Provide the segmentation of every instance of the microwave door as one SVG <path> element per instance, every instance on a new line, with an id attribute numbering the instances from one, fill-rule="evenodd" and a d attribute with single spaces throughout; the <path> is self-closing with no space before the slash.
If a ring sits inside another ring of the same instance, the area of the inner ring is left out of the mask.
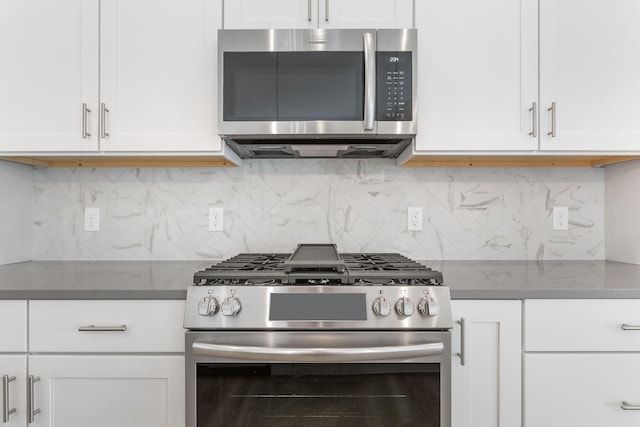
<path id="1" fill-rule="evenodd" d="M 270 138 L 287 137 L 314 138 L 350 136 L 367 138 L 376 135 L 375 106 L 376 94 L 375 32 L 363 30 L 316 31 L 302 30 L 271 30 L 276 40 L 280 40 L 283 32 L 291 38 L 290 43 L 274 42 L 273 50 L 261 45 L 262 50 L 247 45 L 236 51 L 222 51 L 223 100 L 220 133 L 224 135 Z M 323 43 L 306 46 L 301 41 L 306 39 Z"/>

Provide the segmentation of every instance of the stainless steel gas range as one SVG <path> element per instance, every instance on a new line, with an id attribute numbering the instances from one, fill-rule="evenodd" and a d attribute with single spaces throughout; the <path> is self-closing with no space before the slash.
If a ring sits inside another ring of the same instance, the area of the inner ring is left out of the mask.
<path id="1" fill-rule="evenodd" d="M 265 426 L 450 426 L 450 333 L 452 326 L 449 290 L 443 283 L 442 274 L 399 254 L 391 253 L 338 253 L 335 244 L 302 244 L 291 254 L 241 254 L 194 274 L 194 285 L 188 289 L 185 312 L 187 427 L 260 425 Z"/>

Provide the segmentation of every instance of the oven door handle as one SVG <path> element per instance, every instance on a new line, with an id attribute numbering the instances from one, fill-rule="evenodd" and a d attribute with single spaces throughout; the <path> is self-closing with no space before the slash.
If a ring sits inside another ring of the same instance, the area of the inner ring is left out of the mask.
<path id="1" fill-rule="evenodd" d="M 445 345 L 441 342 L 433 342 L 418 344 L 397 346 L 365 347 L 333 348 L 257 347 L 204 343 L 195 341 L 192 345 L 192 350 L 194 355 L 222 357 L 230 359 L 271 361 L 276 362 L 291 362 L 295 363 L 302 362 L 362 362 L 378 360 L 401 359 L 407 359 L 419 357 L 443 355 Z"/>

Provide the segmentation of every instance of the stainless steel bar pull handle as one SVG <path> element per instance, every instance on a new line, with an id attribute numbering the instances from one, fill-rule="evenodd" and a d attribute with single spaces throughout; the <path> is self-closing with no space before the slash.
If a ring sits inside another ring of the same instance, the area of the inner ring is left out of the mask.
<path id="1" fill-rule="evenodd" d="M 624 410 L 640 410 L 640 404 L 633 404 L 627 401 L 622 401 L 621 404 L 621 408 Z"/>
<path id="2" fill-rule="evenodd" d="M 294 363 L 309 362 L 314 363 L 319 362 L 323 363 L 332 362 L 363 362 L 380 360 L 401 359 L 439 355 L 443 355 L 444 347 L 443 342 L 430 342 L 419 344 L 398 346 L 334 348 L 311 348 L 305 347 L 297 348 L 243 346 L 194 342 L 192 345 L 193 355 L 217 356 L 241 360 L 266 360 L 276 362 L 290 362 Z"/>
<path id="3" fill-rule="evenodd" d="M 325 21 L 328 22 L 329 20 L 329 4 L 330 0 L 325 0 Z"/>
<path id="4" fill-rule="evenodd" d="M 28 401 L 27 403 L 28 421 L 29 424 L 33 423 L 36 418 L 34 417 L 42 411 L 39 409 L 35 409 L 35 390 L 34 390 L 36 382 L 40 381 L 40 377 L 35 377 L 31 374 L 28 378 Z"/>
<path id="5" fill-rule="evenodd" d="M 372 33 L 368 32 L 364 34 L 365 83 L 365 90 L 364 99 L 365 103 L 364 108 L 364 130 L 373 130 L 374 126 L 375 106 L 375 90 L 376 78 L 375 63 L 374 38 Z"/>
<path id="6" fill-rule="evenodd" d="M 127 329 L 127 325 L 123 324 L 118 326 L 96 326 L 92 324 L 87 326 L 78 327 L 78 331 L 83 332 L 125 332 Z"/>
<path id="7" fill-rule="evenodd" d="M 461 319 L 456 322 L 456 323 L 460 325 L 460 352 L 456 353 L 456 355 L 460 358 L 460 362 L 461 366 L 465 366 L 465 336 L 466 322 L 465 318 L 461 318 Z"/>
<path id="8" fill-rule="evenodd" d="M 547 135 L 552 137 L 556 137 L 556 102 L 552 102 L 551 107 L 546 110 L 551 112 L 551 131 L 548 132 Z"/>
<path id="9" fill-rule="evenodd" d="M 100 106 L 100 134 L 101 138 L 105 138 L 109 136 L 110 135 L 107 131 L 106 121 L 107 113 L 110 111 L 106 107 L 105 103 L 101 103 Z"/>
<path id="10" fill-rule="evenodd" d="M 88 108 L 86 103 L 83 103 L 82 106 L 82 138 L 85 139 L 92 135 L 88 132 L 88 114 L 92 111 Z"/>
<path id="11" fill-rule="evenodd" d="M 17 379 L 15 376 L 4 375 L 3 378 L 3 423 L 8 423 L 10 415 L 16 412 L 16 408 L 10 408 L 10 400 L 9 396 L 10 392 L 9 387 L 9 383 Z"/>
<path id="12" fill-rule="evenodd" d="M 621 329 L 624 330 L 633 330 L 640 331 L 640 325 L 633 325 L 625 323 L 624 322 L 621 326 Z"/>
<path id="13" fill-rule="evenodd" d="M 311 22 L 312 20 L 312 0 L 308 0 L 308 22 Z"/>
<path id="14" fill-rule="evenodd" d="M 529 135 L 534 138 L 538 137 L 537 136 L 537 122 L 538 124 L 537 115 L 537 102 L 533 102 L 531 108 L 527 111 L 532 112 L 532 129 L 530 133 L 529 131 Z"/>

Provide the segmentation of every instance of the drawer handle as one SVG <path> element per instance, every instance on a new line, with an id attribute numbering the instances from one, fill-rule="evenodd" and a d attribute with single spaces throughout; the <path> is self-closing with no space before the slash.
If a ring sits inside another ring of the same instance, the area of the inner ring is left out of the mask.
<path id="1" fill-rule="evenodd" d="M 466 359 L 465 348 L 465 337 L 466 321 L 464 317 L 459 320 L 455 322 L 460 325 L 460 352 L 456 353 L 456 354 L 460 359 L 460 365 L 464 367 Z"/>
<path id="2" fill-rule="evenodd" d="M 118 326 L 96 326 L 92 324 L 87 326 L 79 327 L 77 331 L 84 332 L 125 332 L 128 326 L 125 324 Z"/>
<path id="3" fill-rule="evenodd" d="M 28 378 L 28 384 L 27 382 L 28 390 L 27 396 L 28 398 L 27 406 L 28 424 L 32 424 L 35 420 L 35 416 L 41 412 L 41 410 L 35 408 L 35 383 L 40 381 L 40 377 L 36 377 L 31 374 Z"/>
<path id="4" fill-rule="evenodd" d="M 640 404 L 633 404 L 627 401 L 622 401 L 621 406 L 622 409 L 625 410 L 640 410 Z"/>
<path id="5" fill-rule="evenodd" d="M 16 408 L 10 408 L 10 400 L 9 395 L 10 391 L 9 387 L 9 383 L 16 380 L 16 376 L 3 375 L 3 393 L 4 397 L 3 404 L 3 423 L 9 423 L 9 417 L 16 412 Z"/>
<path id="6" fill-rule="evenodd" d="M 640 325 L 632 325 L 624 323 L 621 325 L 621 329 L 626 330 L 640 330 Z"/>

